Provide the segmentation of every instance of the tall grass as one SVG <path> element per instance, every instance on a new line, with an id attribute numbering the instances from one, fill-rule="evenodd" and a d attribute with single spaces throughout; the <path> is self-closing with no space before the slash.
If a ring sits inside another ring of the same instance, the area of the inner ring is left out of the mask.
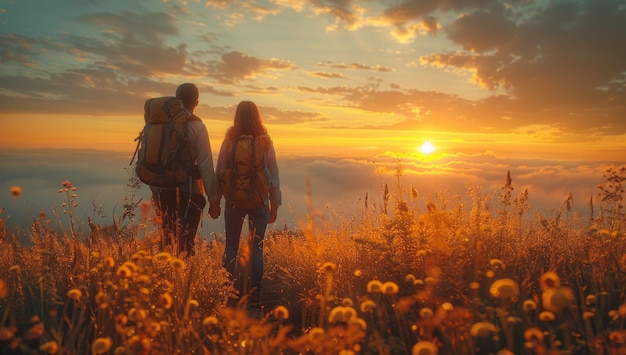
<path id="1" fill-rule="evenodd" d="M 70 215 L 76 192 L 71 185 L 64 185 L 64 214 L 57 217 L 68 227 L 58 230 L 44 214 L 36 219 L 29 234 L 32 244 L 24 245 L 0 223 L 0 348 L 2 353 L 99 354 L 356 354 L 626 354 L 626 249 L 623 183 L 626 179 L 626 168 L 606 170 L 596 198 L 589 200 L 589 214 L 581 217 L 572 211 L 572 196 L 564 198 L 563 206 L 551 215 L 529 215 L 528 191 L 516 192 L 509 173 L 497 195 L 485 197 L 477 187 L 469 187 L 470 207 L 439 194 L 435 200 L 424 200 L 415 188 L 398 185 L 391 194 L 385 186 L 379 203 L 366 205 L 358 219 L 348 219 L 339 214 L 322 221 L 313 214 L 296 229 L 274 232 L 265 239 L 266 271 L 261 297 L 264 308 L 263 315 L 248 314 L 243 306 L 226 307 L 237 293 L 220 264 L 224 245 L 219 236 L 211 241 L 199 238 L 195 256 L 180 259 L 169 250 L 158 250 L 158 224 L 146 205 L 129 203 L 128 215 L 138 221 L 105 227 L 95 225 L 83 232 Z"/>

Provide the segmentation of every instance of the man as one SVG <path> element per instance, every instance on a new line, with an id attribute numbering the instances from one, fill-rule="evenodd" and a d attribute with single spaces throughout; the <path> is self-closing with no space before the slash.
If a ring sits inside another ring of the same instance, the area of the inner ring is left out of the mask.
<path id="1" fill-rule="evenodd" d="M 189 184 L 184 184 L 176 188 L 159 188 L 151 186 L 153 200 L 161 213 L 165 245 L 171 245 L 174 240 L 177 244 L 179 253 L 185 252 L 188 256 L 195 254 L 194 241 L 206 202 L 204 195 L 209 199 L 209 215 L 214 219 L 218 218 L 221 213 L 217 179 L 214 171 L 212 154 L 208 132 L 203 122 L 193 114 L 198 103 L 199 91 L 193 83 L 184 83 L 177 88 L 175 97 L 181 100 L 184 106 L 189 112 L 193 119 L 188 120 L 188 134 L 191 144 L 191 152 L 193 159 L 198 166 L 200 178 L 192 180 Z"/>

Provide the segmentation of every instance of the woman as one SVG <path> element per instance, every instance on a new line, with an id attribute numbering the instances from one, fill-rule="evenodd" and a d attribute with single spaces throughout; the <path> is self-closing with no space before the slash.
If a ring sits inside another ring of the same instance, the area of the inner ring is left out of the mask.
<path id="1" fill-rule="evenodd" d="M 220 195 L 225 196 L 225 207 L 224 211 L 226 242 L 223 264 L 234 280 L 236 280 L 235 269 L 243 222 L 248 216 L 248 226 L 251 233 L 251 261 L 244 266 L 250 266 L 250 279 L 240 280 L 244 286 L 239 292 L 251 291 L 249 302 L 252 307 L 259 303 L 261 282 L 263 275 L 263 240 L 267 225 L 276 221 L 278 208 L 282 203 L 277 162 L 273 144 L 264 126 L 257 106 L 252 101 L 241 101 L 237 107 L 233 124 L 228 130 L 221 147 L 216 166 L 216 173 L 220 181 Z"/>

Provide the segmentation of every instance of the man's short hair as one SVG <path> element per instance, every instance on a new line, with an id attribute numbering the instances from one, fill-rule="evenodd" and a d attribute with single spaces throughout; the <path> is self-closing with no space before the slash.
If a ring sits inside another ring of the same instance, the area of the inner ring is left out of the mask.
<path id="1" fill-rule="evenodd" d="M 199 92 L 197 88 L 194 84 L 190 83 L 184 83 L 179 86 L 176 91 L 176 97 L 180 99 L 187 108 L 191 108 L 196 105 L 199 97 Z"/>

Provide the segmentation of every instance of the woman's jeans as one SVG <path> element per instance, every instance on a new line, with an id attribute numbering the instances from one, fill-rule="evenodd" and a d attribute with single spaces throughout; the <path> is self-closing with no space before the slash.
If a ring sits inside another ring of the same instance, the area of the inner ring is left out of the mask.
<path id="1" fill-rule="evenodd" d="M 226 206 L 224 213 L 226 242 L 225 250 L 223 258 L 223 265 L 233 278 L 236 279 L 235 270 L 242 228 L 244 220 L 248 215 L 248 223 L 249 231 L 255 231 L 254 236 L 251 242 L 251 250 L 250 263 L 251 275 L 250 286 L 253 291 L 256 287 L 257 293 L 260 289 L 264 269 L 263 262 L 263 241 L 266 229 L 269 219 L 269 208 L 266 204 L 260 207 L 252 209 L 243 209 L 232 206 Z"/>

